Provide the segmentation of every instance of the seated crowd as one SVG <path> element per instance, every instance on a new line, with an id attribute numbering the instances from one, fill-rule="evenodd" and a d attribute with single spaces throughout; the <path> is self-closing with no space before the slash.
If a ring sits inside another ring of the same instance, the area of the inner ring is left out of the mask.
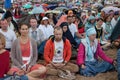
<path id="1" fill-rule="evenodd" d="M 67 14 L 63 16 L 62 15 L 56 24 L 56 25 L 51 24 L 49 18 L 45 16 L 41 19 L 41 23 L 39 25 L 35 17 L 31 17 L 29 20 L 29 23 L 22 23 L 18 25 L 20 26 L 16 26 L 12 24 L 13 19 L 12 18 L 12 14 L 10 15 L 9 11 L 5 13 L 4 18 L 0 20 L 0 74 L 0 80 L 7 80 L 12 77 L 15 76 L 19 77 L 20 80 L 44 80 L 48 75 L 51 76 L 56 76 L 67 79 L 72 80 L 76 79 L 75 75 L 78 74 L 89 77 L 97 75 L 98 73 L 107 72 L 105 71 L 115 70 L 116 65 L 118 62 L 118 76 L 119 80 L 120 80 L 120 68 L 119 70 L 120 64 L 120 60 L 119 62 L 120 56 L 120 50 L 118 50 L 117 56 L 117 60 L 110 58 L 106 55 L 104 51 L 110 49 L 113 44 L 119 48 L 120 46 L 120 32 L 119 25 L 120 21 L 119 17 L 120 13 L 116 11 L 112 17 L 111 14 L 105 16 L 103 18 L 101 14 L 97 19 L 94 15 L 87 16 L 85 12 L 82 12 L 80 18 L 77 16 L 75 16 L 72 10 L 69 10 Z M 72 50 L 75 50 L 77 54 L 74 59 L 75 62 L 71 62 L 71 58 L 72 58 L 74 54 Z M 39 64 L 38 62 L 41 58 L 42 56 L 44 62 L 43 64 Z M 114 23 L 116 18 L 117 20 L 116 24 Z M 100 59 L 99 61 L 99 57 L 103 60 L 101 61 Z M 6 19 L 10 17 L 10 20 Z M 12 26 L 9 26 L 11 22 Z M 20 34 L 18 35 L 15 34 Z"/>

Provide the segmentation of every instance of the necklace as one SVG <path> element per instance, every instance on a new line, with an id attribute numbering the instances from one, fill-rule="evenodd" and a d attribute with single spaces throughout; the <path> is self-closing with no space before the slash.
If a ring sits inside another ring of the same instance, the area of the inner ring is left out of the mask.
<path id="1" fill-rule="evenodd" d="M 101 29 L 103 28 L 98 28 L 96 25 L 97 31 L 98 38 L 102 37 L 101 36 L 102 30 Z"/>
<path id="2" fill-rule="evenodd" d="M 29 38 L 28 37 L 24 38 L 20 37 L 20 41 L 22 44 L 26 44 L 28 42 Z"/>

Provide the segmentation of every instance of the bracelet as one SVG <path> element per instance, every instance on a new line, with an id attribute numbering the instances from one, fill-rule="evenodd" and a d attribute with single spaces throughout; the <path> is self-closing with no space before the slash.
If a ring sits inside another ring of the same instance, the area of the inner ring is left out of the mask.
<path id="1" fill-rule="evenodd" d="M 12 75 L 15 75 L 17 71 L 16 71 L 12 73 L 14 74 Z"/>
<path id="2" fill-rule="evenodd" d="M 86 64 L 81 64 L 80 67 L 83 65 L 84 65 Z"/>
<path id="3" fill-rule="evenodd" d="M 63 64 L 66 65 L 66 63 Z"/>
<path id="4" fill-rule="evenodd" d="M 67 63 L 65 60 L 64 62 L 65 66 Z"/>
<path id="5" fill-rule="evenodd" d="M 25 75 L 26 73 L 26 72 L 22 69 L 24 72 Z"/>

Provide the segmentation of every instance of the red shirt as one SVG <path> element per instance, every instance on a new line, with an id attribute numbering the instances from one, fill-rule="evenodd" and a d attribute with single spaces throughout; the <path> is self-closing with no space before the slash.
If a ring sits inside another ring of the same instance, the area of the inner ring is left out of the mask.
<path id="1" fill-rule="evenodd" d="M 80 33 L 84 33 L 85 31 L 83 26 L 82 28 L 78 29 L 79 34 Z"/>
<path id="2" fill-rule="evenodd" d="M 17 19 L 21 18 L 21 15 L 15 15 L 13 16 Z"/>
<path id="3" fill-rule="evenodd" d="M 9 71 L 10 65 L 10 58 L 9 53 L 10 52 L 6 51 L 1 54 L 0 55 L 0 78 L 3 78 L 4 77 L 4 73 L 5 74 Z"/>

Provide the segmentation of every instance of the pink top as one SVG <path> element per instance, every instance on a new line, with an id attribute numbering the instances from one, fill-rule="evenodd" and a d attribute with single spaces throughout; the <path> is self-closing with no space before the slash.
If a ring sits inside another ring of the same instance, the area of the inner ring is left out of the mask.
<path id="1" fill-rule="evenodd" d="M 21 46 L 22 57 L 30 57 L 30 39 L 27 43 L 23 44 L 21 42 L 20 46 Z M 24 60 L 22 61 L 25 63 L 28 61 Z"/>
<path id="2" fill-rule="evenodd" d="M 81 43 L 79 47 L 79 49 L 77 57 L 77 64 L 80 65 L 84 64 L 85 62 L 85 46 Z M 98 56 L 104 60 L 112 64 L 113 63 L 113 59 L 110 58 L 106 56 L 104 52 L 102 50 L 100 46 L 100 44 L 98 44 L 95 56 L 95 59 L 98 59 Z"/>

